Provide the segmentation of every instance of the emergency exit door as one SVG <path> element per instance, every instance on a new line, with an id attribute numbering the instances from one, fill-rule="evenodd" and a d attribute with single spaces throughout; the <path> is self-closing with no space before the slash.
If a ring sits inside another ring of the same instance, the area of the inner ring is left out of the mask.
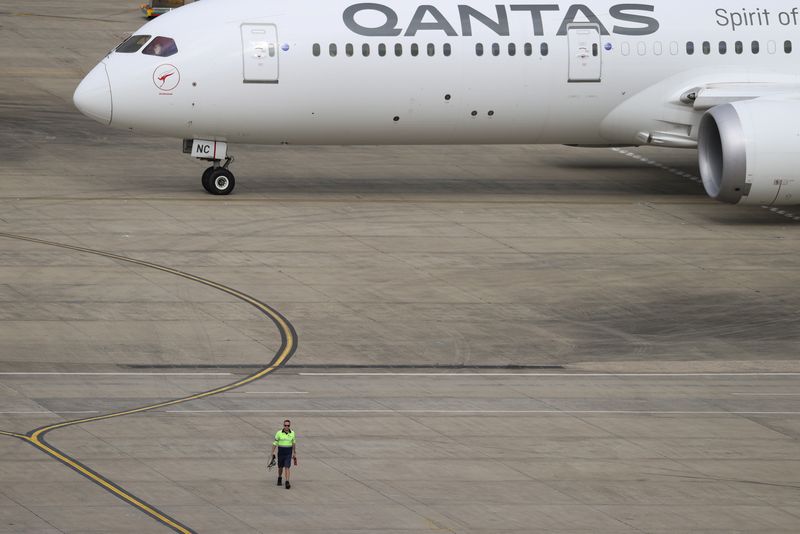
<path id="1" fill-rule="evenodd" d="M 600 51 L 600 32 L 598 24 L 572 24 L 567 27 L 569 52 L 569 82 L 601 82 L 601 69 L 602 57 Z"/>
<path id="2" fill-rule="evenodd" d="M 243 49 L 243 82 L 248 83 L 277 83 L 279 79 L 279 63 L 277 37 L 277 27 L 273 24 L 242 24 L 241 28 Z"/>

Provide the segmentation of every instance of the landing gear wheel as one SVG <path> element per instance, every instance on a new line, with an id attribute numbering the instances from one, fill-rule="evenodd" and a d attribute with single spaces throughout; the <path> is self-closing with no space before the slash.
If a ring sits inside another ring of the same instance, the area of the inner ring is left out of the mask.
<path id="1" fill-rule="evenodd" d="M 231 193 L 235 186 L 235 182 L 234 175 L 228 170 L 222 167 L 218 167 L 211 172 L 207 181 L 209 192 L 216 195 L 227 195 Z"/>
<path id="2" fill-rule="evenodd" d="M 215 168 L 214 166 L 210 166 L 204 171 L 202 175 L 202 184 L 205 190 L 209 193 L 213 194 L 211 187 L 210 180 L 211 174 L 214 172 Z"/>
<path id="3" fill-rule="evenodd" d="M 203 157 L 197 158 L 213 163 L 210 167 L 206 168 L 202 174 L 201 182 L 205 190 L 209 193 L 215 195 L 227 195 L 231 193 L 235 186 L 235 180 L 233 175 L 229 169 L 234 160 L 233 156 L 229 155 L 221 159 L 214 159 Z M 186 152 L 191 140 L 184 140 L 184 151 Z M 226 144 L 222 142 L 222 154 L 224 154 Z M 216 157 L 217 153 L 215 150 L 214 154 Z M 206 153 L 209 151 L 200 151 Z"/>

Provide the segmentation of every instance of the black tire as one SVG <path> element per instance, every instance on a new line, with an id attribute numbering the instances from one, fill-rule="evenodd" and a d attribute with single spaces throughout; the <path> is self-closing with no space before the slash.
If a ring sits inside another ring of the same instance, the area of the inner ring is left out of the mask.
<path id="1" fill-rule="evenodd" d="M 231 193 L 235 186 L 235 179 L 233 174 L 226 169 L 220 167 L 214 170 L 210 175 L 208 180 L 209 190 L 212 194 L 219 195 L 227 195 Z"/>
<path id="2" fill-rule="evenodd" d="M 214 172 L 215 168 L 214 166 L 209 167 L 203 172 L 201 181 L 204 188 L 208 193 L 214 193 L 211 189 L 210 180 L 211 174 Z"/>

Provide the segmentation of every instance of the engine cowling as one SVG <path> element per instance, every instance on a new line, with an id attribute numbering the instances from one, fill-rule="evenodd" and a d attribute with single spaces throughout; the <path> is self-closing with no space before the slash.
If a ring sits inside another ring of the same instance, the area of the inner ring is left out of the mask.
<path id="1" fill-rule="evenodd" d="M 766 100 L 756 99 L 720 105 L 712 108 L 702 117 L 698 132 L 698 156 L 701 175 L 706 192 L 713 198 L 728 203 L 748 205 L 800 205 L 800 100 Z"/>

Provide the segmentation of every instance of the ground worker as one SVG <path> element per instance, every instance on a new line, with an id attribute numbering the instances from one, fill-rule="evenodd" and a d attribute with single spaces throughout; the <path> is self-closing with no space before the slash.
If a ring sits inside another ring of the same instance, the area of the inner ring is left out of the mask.
<path id="1" fill-rule="evenodd" d="M 288 419 L 283 422 L 283 428 L 276 433 L 272 448 L 271 454 L 274 462 L 276 449 L 277 447 L 277 454 L 278 476 L 277 485 L 282 486 L 282 475 L 285 468 L 285 488 L 290 490 L 290 468 L 293 459 L 296 465 L 296 442 L 295 433 L 291 428 L 291 423 Z"/>

